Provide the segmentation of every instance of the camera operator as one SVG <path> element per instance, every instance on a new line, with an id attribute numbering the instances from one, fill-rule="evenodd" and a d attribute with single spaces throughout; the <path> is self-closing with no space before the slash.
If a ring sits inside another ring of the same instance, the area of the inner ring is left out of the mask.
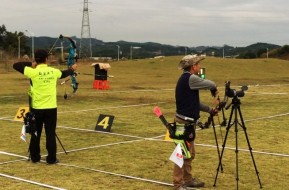
<path id="1" fill-rule="evenodd" d="M 58 163 L 58 159 L 56 157 L 57 146 L 56 143 L 56 132 L 55 134 L 57 119 L 57 80 L 72 75 L 77 68 L 76 64 L 72 65 L 69 69 L 62 71 L 58 69 L 53 68 L 47 65 L 48 57 L 47 51 L 40 49 L 35 52 L 35 62 L 20 62 L 14 63 L 13 68 L 19 72 L 23 74 L 30 79 L 30 110 L 35 116 L 35 124 L 37 135 L 31 135 L 31 137 L 29 149 L 31 157 L 32 162 L 35 163 L 39 162 L 41 158 L 40 151 L 40 141 L 42 130 L 44 125 L 46 136 L 46 147 L 48 154 L 46 161 L 49 164 L 54 164 Z"/>
<path id="2" fill-rule="evenodd" d="M 198 74 L 201 68 L 200 63 L 204 58 L 204 57 L 192 55 L 187 55 L 181 59 L 179 65 L 179 69 L 183 70 L 182 74 L 178 80 L 175 91 L 176 107 L 176 111 L 175 122 L 181 124 L 188 125 L 191 129 L 189 130 L 195 130 L 197 120 L 200 118 L 200 111 L 208 112 L 212 115 L 217 115 L 217 110 L 205 105 L 200 102 L 199 94 L 199 90 L 204 89 L 210 89 L 212 96 L 216 97 L 217 91 L 216 84 L 212 81 L 200 78 Z M 180 190 L 184 190 L 189 189 L 186 187 L 204 187 L 205 183 L 196 178 L 193 178 L 191 172 L 192 168 L 191 164 L 195 156 L 194 138 L 190 139 L 184 139 L 186 142 L 188 150 L 192 156 L 188 159 L 184 159 L 184 164 L 182 168 L 175 164 L 173 172 L 173 182 L 175 189 Z M 185 120 L 186 118 L 190 118 L 191 121 Z"/>

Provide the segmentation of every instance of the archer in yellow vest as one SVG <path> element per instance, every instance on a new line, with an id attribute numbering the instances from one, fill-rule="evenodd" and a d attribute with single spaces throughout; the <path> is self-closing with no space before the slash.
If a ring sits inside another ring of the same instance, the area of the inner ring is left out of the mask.
<path id="1" fill-rule="evenodd" d="M 13 68 L 19 72 L 23 74 L 30 79 L 30 110 L 35 116 L 35 120 L 36 134 L 31 134 L 31 137 L 29 149 L 32 162 L 35 163 L 39 162 L 41 158 L 40 149 L 40 141 L 43 125 L 45 130 L 46 136 L 46 147 L 48 154 L 45 161 L 49 164 L 54 164 L 59 162 L 56 156 L 57 149 L 56 140 L 56 135 L 57 111 L 57 80 L 72 75 L 77 68 L 76 64 L 72 65 L 69 69 L 61 71 L 61 70 L 51 67 L 47 65 L 48 57 L 47 51 L 40 49 L 35 52 L 35 62 L 20 62 L 14 63 Z"/>

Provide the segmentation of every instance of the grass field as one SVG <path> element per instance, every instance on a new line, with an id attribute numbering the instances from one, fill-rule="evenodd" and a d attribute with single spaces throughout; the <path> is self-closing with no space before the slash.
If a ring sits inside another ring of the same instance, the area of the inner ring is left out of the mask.
<path id="1" fill-rule="evenodd" d="M 11 65 L 0 66 L 0 78 L 1 82 L 0 101 L 1 108 L 0 115 L 0 185 L 0 189 L 86 189 L 123 190 L 167 190 L 172 189 L 172 173 L 173 163 L 168 159 L 175 146 L 171 141 L 164 141 L 166 132 L 165 128 L 153 112 L 153 108 L 158 105 L 168 120 L 172 121 L 175 111 L 174 88 L 181 71 L 176 68 L 181 57 L 166 57 L 162 59 L 151 59 L 115 62 L 111 63 L 111 69 L 108 74 L 116 76 L 109 79 L 111 90 L 100 90 L 92 89 L 94 76 L 79 74 L 77 78 L 80 84 L 76 96 L 67 100 L 63 99 L 64 87 L 59 81 L 58 92 L 58 121 L 57 134 L 68 153 L 67 156 L 58 143 L 58 157 L 61 163 L 51 166 L 45 163 L 33 164 L 27 161 L 29 143 L 23 142 L 20 138 L 22 123 L 13 120 L 20 106 L 28 106 L 27 92 L 29 88 L 29 81 L 21 74 L 11 69 Z M 289 158 L 289 93 L 289 61 L 273 59 L 263 59 L 249 60 L 206 58 L 201 65 L 206 68 L 206 77 L 216 82 L 218 86 L 221 100 L 224 96 L 224 81 L 231 80 L 231 88 L 239 90 L 241 85 L 248 85 L 249 89 L 241 99 L 241 109 L 250 142 L 263 188 L 267 190 L 279 190 L 288 189 L 289 174 L 288 170 Z M 235 144 L 237 138 L 239 147 L 238 158 L 238 169 L 239 175 L 238 188 L 244 190 L 261 189 L 256 174 L 243 129 L 239 127 L 238 136 L 235 136 L 235 127 L 230 128 L 222 161 L 224 172 L 219 172 L 216 187 L 213 187 L 218 164 L 218 157 L 213 129 L 198 130 L 196 142 L 197 155 L 193 163 L 193 175 L 206 182 L 205 190 L 225 190 L 236 189 L 237 185 L 236 176 L 236 163 Z M 110 133 L 104 133 L 94 130 L 99 114 L 113 115 L 115 118 Z M 213 107 L 213 100 L 209 91 L 201 91 L 201 101 Z M 216 131 L 220 149 L 226 132 L 226 127 L 217 126 Z M 79 73 L 93 73 L 94 69 L 87 63 L 79 63 Z M 45 161 L 45 133 L 43 133 L 41 145 L 42 160 Z M 222 114 L 215 118 L 216 125 L 223 121 Z M 200 121 L 205 122 L 209 115 L 202 113 Z M 225 111 L 226 119 L 229 119 L 231 108 Z M 66 66 L 54 66 L 62 69 Z"/>

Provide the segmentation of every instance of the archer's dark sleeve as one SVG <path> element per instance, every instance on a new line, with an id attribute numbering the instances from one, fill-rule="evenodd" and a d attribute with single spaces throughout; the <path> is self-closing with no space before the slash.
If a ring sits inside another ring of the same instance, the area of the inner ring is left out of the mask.
<path id="1" fill-rule="evenodd" d="M 31 67 L 32 66 L 32 62 L 17 62 L 13 64 L 13 68 L 17 71 L 23 74 L 24 74 L 24 68 L 27 66 Z"/>
<path id="2" fill-rule="evenodd" d="M 64 70 L 60 71 L 62 72 L 62 74 L 60 79 L 65 78 L 75 73 L 74 72 L 72 69 L 66 69 L 68 70 Z"/>

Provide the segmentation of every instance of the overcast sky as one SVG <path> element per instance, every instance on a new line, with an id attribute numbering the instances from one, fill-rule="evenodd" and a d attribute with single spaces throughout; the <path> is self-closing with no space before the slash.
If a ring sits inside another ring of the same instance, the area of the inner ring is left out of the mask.
<path id="1" fill-rule="evenodd" d="M 91 37 L 108 42 L 115 42 L 121 40 L 136 42 L 156 42 L 164 44 L 187 46 L 214 45 L 221 46 L 225 44 L 233 46 L 246 46 L 258 42 L 271 43 L 281 45 L 289 44 L 289 0 L 191 0 L 90 0 L 88 5 L 89 11 L 90 31 Z M 81 33 L 83 13 L 83 0 L 1 0 L 0 25 L 4 24 L 9 32 L 28 30 L 36 36 L 42 36 L 57 37 L 61 34 L 73 36 L 81 37 Z"/>

